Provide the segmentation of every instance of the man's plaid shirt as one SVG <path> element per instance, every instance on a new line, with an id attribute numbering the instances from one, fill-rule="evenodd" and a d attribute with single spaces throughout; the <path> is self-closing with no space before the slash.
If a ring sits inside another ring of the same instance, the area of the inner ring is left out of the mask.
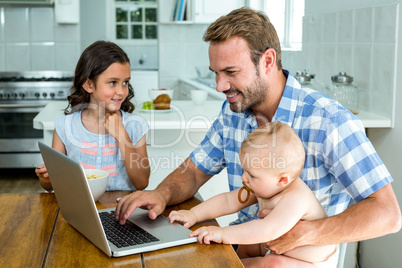
<path id="1" fill-rule="evenodd" d="M 304 168 L 300 177 L 309 186 L 330 216 L 340 213 L 346 209 L 351 198 L 357 202 L 367 197 L 393 180 L 366 135 L 360 120 L 337 102 L 321 93 L 301 86 L 293 76 L 284 70 L 287 81 L 281 100 L 272 121 L 278 121 L 290 125 L 301 139 L 306 153 L 306 159 Z M 242 142 L 248 134 L 258 127 L 255 115 L 249 109 L 242 113 L 231 112 L 229 103 L 225 101 L 218 117 L 214 122 L 200 145 L 191 153 L 190 157 L 197 167 L 205 173 L 212 175 L 219 173 L 222 169 L 227 168 L 229 187 L 231 191 L 241 187 L 243 170 L 240 164 L 239 151 Z M 258 209 L 258 205 L 252 205 L 238 213 L 240 219 L 234 223 L 244 222 L 254 219 Z"/>

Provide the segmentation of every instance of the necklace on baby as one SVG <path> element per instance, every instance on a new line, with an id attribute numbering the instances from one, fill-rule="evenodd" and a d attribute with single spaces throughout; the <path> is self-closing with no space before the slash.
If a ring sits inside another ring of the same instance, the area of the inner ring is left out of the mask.
<path id="1" fill-rule="evenodd" d="M 241 187 L 238 193 L 238 197 L 239 201 L 241 204 L 245 204 L 250 198 L 251 193 L 253 193 L 253 190 L 248 187 L 244 182 L 243 180 L 242 185 L 243 183 L 243 187 Z M 247 193 L 247 194 L 245 199 L 243 201 L 241 197 L 242 193 L 245 189 Z"/>

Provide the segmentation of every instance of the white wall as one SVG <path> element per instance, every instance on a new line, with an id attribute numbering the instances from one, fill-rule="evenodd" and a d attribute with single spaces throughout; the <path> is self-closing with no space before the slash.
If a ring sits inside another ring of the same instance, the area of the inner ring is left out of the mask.
<path id="1" fill-rule="evenodd" d="M 392 185 L 399 200 L 400 207 L 402 204 L 402 176 L 400 155 L 402 151 L 402 144 L 401 140 L 402 134 L 402 107 L 396 104 L 395 111 L 395 124 L 393 129 L 369 129 L 368 135 L 378 153 L 388 168 L 394 179 Z M 402 232 L 383 237 L 361 242 L 361 267 L 367 268 L 372 267 L 396 267 L 402 263 L 402 256 L 401 252 L 402 244 Z M 306 15 L 320 13 L 325 13 L 343 10 L 354 9 L 391 4 L 399 4 L 398 9 L 400 15 L 402 0 L 364 0 L 366 1 L 354 0 L 322 1 L 323 0 L 306 0 Z M 398 104 L 402 102 L 402 77 L 397 75 L 396 78 L 396 92 L 393 98 L 394 102 Z M 397 44 L 397 52 L 396 75 L 402 66 L 402 57 L 400 51 L 402 51 L 402 37 L 399 29 Z M 397 28 L 402 30 L 401 18 L 398 23 Z"/>

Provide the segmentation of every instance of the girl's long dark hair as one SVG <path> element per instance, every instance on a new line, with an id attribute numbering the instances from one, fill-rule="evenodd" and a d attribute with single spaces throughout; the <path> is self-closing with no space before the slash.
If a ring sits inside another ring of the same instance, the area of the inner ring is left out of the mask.
<path id="1" fill-rule="evenodd" d="M 96 41 L 96 42 L 87 47 L 83 52 L 76 66 L 73 84 L 71 91 L 71 95 L 67 97 L 69 104 L 63 113 L 70 114 L 87 107 L 90 100 L 90 93 L 86 92 L 82 86 L 87 81 L 85 80 L 90 79 L 95 83 L 96 83 L 98 76 L 102 73 L 112 64 L 116 62 L 123 63 L 130 63 L 128 56 L 119 46 L 114 43 L 106 41 Z M 135 108 L 134 104 L 130 101 L 134 96 L 134 92 L 130 82 L 128 86 L 129 91 L 127 97 L 121 105 L 121 110 L 131 113 Z"/>

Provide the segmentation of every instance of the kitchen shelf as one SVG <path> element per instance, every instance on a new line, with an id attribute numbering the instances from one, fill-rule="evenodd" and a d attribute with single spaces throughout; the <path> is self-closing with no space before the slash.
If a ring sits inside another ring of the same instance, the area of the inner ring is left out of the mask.
<path id="1" fill-rule="evenodd" d="M 372 112 L 361 110 L 355 115 L 360 119 L 362 123 L 365 128 L 390 128 L 392 127 L 392 123 L 391 119 L 386 117 Z"/>

